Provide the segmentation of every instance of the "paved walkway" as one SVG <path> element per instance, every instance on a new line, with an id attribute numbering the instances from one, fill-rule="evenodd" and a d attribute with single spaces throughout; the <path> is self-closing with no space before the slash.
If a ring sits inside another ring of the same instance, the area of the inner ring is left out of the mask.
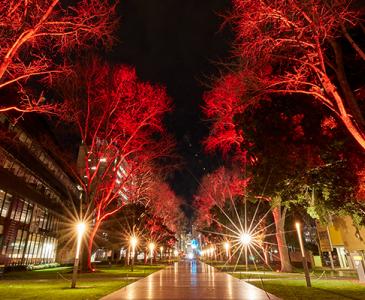
<path id="1" fill-rule="evenodd" d="M 227 300 L 241 300 L 245 299 L 254 300 L 266 300 L 268 299 L 277 300 L 280 299 L 262 290 L 222 272 L 217 271 L 216 269 L 201 262 L 191 261 L 182 261 L 155 273 L 130 285 L 102 298 L 101 300 L 144 300 L 148 299 L 157 300 L 204 300 L 208 299 Z"/>

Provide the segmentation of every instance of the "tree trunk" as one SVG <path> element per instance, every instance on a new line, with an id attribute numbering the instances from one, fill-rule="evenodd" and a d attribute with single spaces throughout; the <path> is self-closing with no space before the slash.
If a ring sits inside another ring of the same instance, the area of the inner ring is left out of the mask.
<path id="1" fill-rule="evenodd" d="M 263 253 L 264 257 L 265 263 L 267 266 L 270 266 L 269 262 L 268 253 L 268 249 L 267 245 L 264 245 L 262 248 Z"/>
<path id="2" fill-rule="evenodd" d="M 286 242 L 284 224 L 285 226 L 285 219 L 286 209 L 285 207 L 282 213 L 281 208 L 281 198 L 280 196 L 276 196 L 274 200 L 276 202 L 274 207 L 272 209 L 276 230 L 276 236 L 281 265 L 281 272 L 292 272 L 292 266 L 290 260 L 287 246 Z"/>
<path id="3" fill-rule="evenodd" d="M 353 92 L 347 79 L 344 65 L 343 60 L 343 54 L 341 46 L 335 39 L 331 40 L 331 44 L 335 54 L 336 66 L 336 75 L 340 86 L 347 104 L 350 109 L 351 114 L 354 118 L 361 129 L 364 129 L 365 121 Z"/>
<path id="4" fill-rule="evenodd" d="M 365 133 L 361 129 L 356 121 L 351 114 L 348 113 L 343 98 L 339 93 L 335 85 L 331 81 L 327 75 L 323 74 L 318 74 L 321 78 L 322 85 L 328 95 L 332 96 L 337 108 L 338 109 L 334 108 L 334 110 L 337 114 L 337 115 L 342 121 L 344 125 L 348 131 L 358 143 L 365 151 Z"/>
<path id="5" fill-rule="evenodd" d="M 91 260 L 93 245 L 94 240 L 97 232 L 100 226 L 101 222 L 101 220 L 97 220 L 93 228 L 92 229 L 90 236 L 89 236 L 87 252 L 87 265 L 88 271 L 94 271 L 96 270 L 92 267 Z"/>

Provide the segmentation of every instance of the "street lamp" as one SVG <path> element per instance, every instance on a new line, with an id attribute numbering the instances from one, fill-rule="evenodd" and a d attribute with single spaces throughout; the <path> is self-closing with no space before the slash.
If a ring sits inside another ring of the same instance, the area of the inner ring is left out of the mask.
<path id="1" fill-rule="evenodd" d="M 305 254 L 303 242 L 301 232 L 300 222 L 296 222 L 296 224 L 295 224 L 298 236 L 302 257 L 302 261 L 305 275 L 306 283 L 307 287 L 311 287 L 311 282 L 308 268 L 307 261 Z"/>
<path id="2" fill-rule="evenodd" d="M 160 257 L 162 261 L 163 252 L 164 248 L 162 245 L 160 248 Z"/>
<path id="3" fill-rule="evenodd" d="M 250 244 L 252 240 L 252 236 L 248 233 L 246 232 L 244 232 L 240 234 L 239 239 L 240 243 L 244 246 L 246 247 Z"/>
<path id="4" fill-rule="evenodd" d="M 131 252 L 132 258 L 131 271 L 133 272 L 134 263 L 135 251 L 136 247 L 138 243 L 138 238 L 135 236 L 131 236 L 130 240 Z"/>
<path id="5" fill-rule="evenodd" d="M 227 259 L 231 259 L 230 258 L 229 252 L 231 251 L 229 251 L 230 249 L 230 244 L 227 240 L 224 244 L 224 246 L 226 254 Z"/>
<path id="6" fill-rule="evenodd" d="M 156 245 L 152 242 L 149 243 L 150 256 L 150 260 L 151 266 L 153 261 L 153 257 L 155 246 Z"/>
<path id="7" fill-rule="evenodd" d="M 80 222 L 76 224 L 77 242 L 75 258 L 73 270 L 73 274 L 72 279 L 71 288 L 75 288 L 76 286 L 76 282 L 78 269 L 80 254 L 80 250 L 81 246 L 82 238 L 86 230 L 86 225 L 84 222 Z"/>

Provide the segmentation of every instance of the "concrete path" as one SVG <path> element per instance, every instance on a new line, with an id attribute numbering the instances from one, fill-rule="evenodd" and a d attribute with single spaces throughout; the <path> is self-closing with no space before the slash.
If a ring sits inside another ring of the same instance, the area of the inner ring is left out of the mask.
<path id="1" fill-rule="evenodd" d="M 214 299 L 221 300 L 225 299 L 234 300 L 241 300 L 245 299 L 254 300 L 280 299 L 262 290 L 222 272 L 218 271 L 214 268 L 201 262 L 193 261 L 183 261 L 176 263 L 172 266 L 157 272 L 147 277 L 129 285 L 113 293 L 102 298 L 101 300 L 144 300 L 148 299 L 157 300 L 199 300 Z"/>

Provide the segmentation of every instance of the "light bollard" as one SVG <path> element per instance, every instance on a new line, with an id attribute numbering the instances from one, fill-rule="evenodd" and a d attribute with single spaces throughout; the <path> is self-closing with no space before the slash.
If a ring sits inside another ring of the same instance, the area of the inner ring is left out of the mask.
<path id="1" fill-rule="evenodd" d="M 131 269 L 132 273 L 134 269 L 134 260 L 136 247 L 138 243 L 138 238 L 136 236 L 132 236 L 130 239 L 131 252 L 132 258 Z"/>
<path id="2" fill-rule="evenodd" d="M 72 277 L 71 288 L 75 288 L 76 287 L 76 283 L 78 270 L 80 254 L 81 244 L 83 236 L 86 230 L 86 224 L 82 222 L 81 222 L 76 225 L 77 237 L 77 242 L 75 258 L 73 269 L 73 273 Z"/>
<path id="3" fill-rule="evenodd" d="M 224 246 L 226 254 L 227 259 L 230 261 L 230 244 L 227 240 L 224 244 Z"/>
<path id="4" fill-rule="evenodd" d="M 306 283 L 307 287 L 311 287 L 311 283 L 309 271 L 307 261 L 305 254 L 303 242 L 301 232 L 300 223 L 298 222 L 294 225 L 296 225 L 296 228 L 301 251 L 302 259 L 303 266 L 305 275 Z"/>
<path id="5" fill-rule="evenodd" d="M 160 248 L 160 259 L 162 262 L 163 255 L 163 251 L 164 249 L 162 245 Z"/>
<path id="6" fill-rule="evenodd" d="M 155 246 L 156 245 L 152 242 L 149 243 L 150 257 L 150 262 L 151 266 L 153 262 L 153 257 Z"/>

